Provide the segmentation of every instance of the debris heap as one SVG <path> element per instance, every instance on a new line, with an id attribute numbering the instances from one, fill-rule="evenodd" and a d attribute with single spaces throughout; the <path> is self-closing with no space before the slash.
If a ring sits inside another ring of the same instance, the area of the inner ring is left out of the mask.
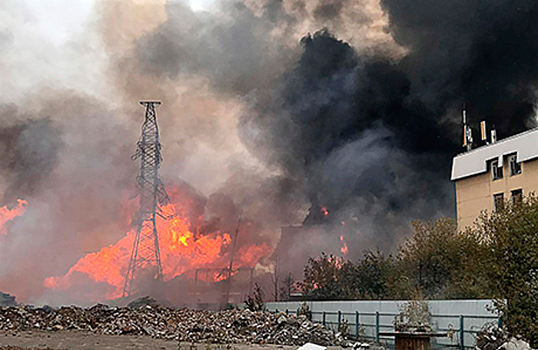
<path id="1" fill-rule="evenodd" d="M 487 323 L 478 333 L 476 339 L 476 350 L 495 350 L 500 348 L 508 342 L 510 338 L 509 334 L 503 329 L 492 323 Z"/>
<path id="2" fill-rule="evenodd" d="M 499 327 L 494 323 L 490 323 L 485 325 L 477 334 L 475 350 L 531 350 L 530 344 L 524 340 L 519 336 L 511 336 L 509 332 Z"/>
<path id="3" fill-rule="evenodd" d="M 120 308 L 99 304 L 89 308 L 83 308 L 72 306 L 58 309 L 46 308 L 32 308 L 27 306 L 9 307 L 0 307 L 0 331 L 11 332 L 38 330 L 46 331 L 67 330 L 75 330 L 112 335 L 144 335 L 164 339 L 173 339 L 186 342 L 229 343 L 245 343 L 289 345 L 300 345 L 310 342 L 322 345 L 333 345 L 336 341 L 333 332 L 319 324 L 311 322 L 304 316 L 296 316 L 259 311 L 253 312 L 246 310 L 233 310 L 218 312 L 168 308 L 157 305 L 143 305 L 133 308 Z"/>
<path id="4" fill-rule="evenodd" d="M 0 293 L 0 306 L 13 306 L 17 305 L 15 297 L 5 293 L 1 292 Z"/>

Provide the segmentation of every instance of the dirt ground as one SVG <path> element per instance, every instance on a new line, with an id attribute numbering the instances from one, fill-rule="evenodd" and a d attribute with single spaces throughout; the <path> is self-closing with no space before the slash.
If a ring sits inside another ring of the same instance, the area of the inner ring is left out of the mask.
<path id="1" fill-rule="evenodd" d="M 155 339 L 145 336 L 122 336 L 100 335 L 82 332 L 72 331 L 44 332 L 32 332 L 21 332 L 17 334 L 0 333 L 0 350 L 91 350 L 95 349 L 118 350 L 150 349 L 163 350 L 254 350 L 293 350 L 299 348 L 295 346 L 262 345 L 234 344 L 228 345 L 215 345 L 201 344 L 181 343 L 181 347 L 178 346 L 178 342 L 174 341 Z M 331 347 L 331 350 L 339 349 L 336 347 Z"/>

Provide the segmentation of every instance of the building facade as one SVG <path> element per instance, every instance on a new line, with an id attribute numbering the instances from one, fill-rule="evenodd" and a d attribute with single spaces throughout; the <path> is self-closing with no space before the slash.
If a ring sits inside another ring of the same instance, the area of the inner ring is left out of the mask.
<path id="1" fill-rule="evenodd" d="M 523 195 L 537 193 L 538 187 L 538 129 L 534 129 L 506 139 L 460 154 L 453 159 L 452 174 L 451 179 L 455 182 L 458 230 L 472 225 L 483 210 L 491 212 L 501 209 L 506 201 L 520 201 Z"/>

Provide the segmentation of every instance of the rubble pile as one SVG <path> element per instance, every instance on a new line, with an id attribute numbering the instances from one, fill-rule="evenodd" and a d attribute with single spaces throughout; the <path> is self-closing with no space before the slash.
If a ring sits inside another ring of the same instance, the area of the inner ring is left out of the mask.
<path id="1" fill-rule="evenodd" d="M 168 308 L 156 305 L 142 305 L 135 308 L 120 308 L 99 304 L 87 309 L 73 306 L 60 308 L 56 310 L 51 308 L 11 307 L 0 307 L 0 331 L 14 332 L 38 330 L 48 331 L 67 330 L 75 330 L 112 335 L 130 334 L 135 335 L 145 335 L 163 339 L 174 339 L 187 342 L 228 343 L 247 343 L 289 345 L 300 345 L 310 342 L 322 345 L 332 345 L 337 341 L 333 332 L 318 324 L 311 322 L 304 316 L 296 316 L 259 311 L 253 312 L 246 310 L 233 310 L 218 312 Z"/>
<path id="2" fill-rule="evenodd" d="M 1 292 L 0 293 L 0 306 L 13 306 L 17 305 L 15 297 L 5 293 Z"/>
<path id="3" fill-rule="evenodd" d="M 502 346 L 507 343 L 510 338 L 509 334 L 504 330 L 496 325 L 492 323 L 488 323 L 483 327 L 477 335 L 476 340 L 476 346 L 477 350 L 497 350 Z"/>
<path id="4" fill-rule="evenodd" d="M 519 336 L 512 336 L 505 330 L 492 323 L 485 325 L 477 335 L 475 350 L 531 350 L 530 344 L 524 340 Z"/>

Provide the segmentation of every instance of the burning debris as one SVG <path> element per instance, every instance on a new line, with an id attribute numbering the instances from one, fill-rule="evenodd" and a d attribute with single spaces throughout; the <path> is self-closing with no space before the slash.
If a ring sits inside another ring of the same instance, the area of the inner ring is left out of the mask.
<path id="1" fill-rule="evenodd" d="M 230 257 L 231 243 L 230 235 L 219 231 L 204 235 L 196 235 L 190 228 L 190 223 L 181 216 L 182 209 L 180 204 L 171 203 L 163 208 L 164 212 L 173 213 L 170 221 L 158 220 L 157 225 L 160 235 L 160 250 L 164 280 L 166 282 L 186 273 L 192 273 L 193 277 L 196 269 L 203 268 L 228 266 Z M 45 280 L 45 287 L 57 290 L 64 290 L 68 291 L 76 287 L 76 276 L 81 274 L 86 275 L 93 281 L 99 283 L 106 283 L 112 287 L 106 295 L 84 295 L 83 297 L 93 301 L 103 300 L 101 298 L 113 299 L 121 296 L 125 280 L 125 272 L 129 263 L 130 253 L 137 230 L 133 230 L 115 244 L 103 248 L 98 252 L 88 254 L 79 260 L 64 276 L 50 277 Z M 264 242 L 260 244 L 244 245 L 238 248 L 234 258 L 237 270 L 242 267 L 253 267 L 263 257 L 271 254 L 272 248 Z M 218 276 L 199 274 L 198 279 L 209 278 L 209 282 L 217 281 Z"/>
<path id="2" fill-rule="evenodd" d="M 0 307 L 0 331 L 11 333 L 39 330 L 44 331 L 72 330 L 83 331 L 106 335 L 139 335 L 185 342 L 224 343 L 243 343 L 293 345 L 302 345 L 308 342 L 324 345 L 333 345 L 337 341 L 333 332 L 316 323 L 309 321 L 306 316 L 295 316 L 265 312 L 252 312 L 248 310 L 231 310 L 219 312 L 187 310 L 187 309 L 178 310 L 155 305 L 142 305 L 135 308 L 121 308 L 98 304 L 90 308 L 64 307 L 56 310 L 51 308 L 9 307 Z"/>
<path id="3" fill-rule="evenodd" d="M 147 108 L 141 136 L 133 159 L 141 158 L 139 175 L 137 176 L 139 207 L 133 222 L 136 226 L 115 244 L 103 248 L 98 252 L 90 253 L 83 257 L 63 276 L 52 276 L 45 279 L 44 286 L 49 289 L 72 292 L 81 274 L 85 275 L 96 284 L 108 285 L 104 296 L 102 290 L 90 296 L 87 288 L 82 288 L 82 294 L 76 296 L 83 300 L 96 301 L 130 296 L 133 288 L 140 287 L 154 280 L 167 282 L 188 272 L 194 272 L 195 285 L 204 275 L 197 272 L 201 270 L 217 272 L 212 274 L 205 274 L 206 282 L 217 282 L 227 279 L 229 283 L 232 276 L 242 269 L 253 269 L 260 259 L 269 255 L 273 250 L 267 243 L 261 242 L 259 244 L 236 246 L 236 239 L 240 228 L 238 224 L 233 242 L 229 234 L 216 228 L 211 232 L 202 233 L 202 228 L 196 226 L 185 213 L 191 211 L 189 198 L 174 198 L 175 202 L 169 197 L 158 174 L 158 170 L 162 161 L 161 146 L 155 108 L 162 103 L 156 101 L 143 101 L 139 103 Z M 141 271 L 146 283 L 140 280 Z M 225 302 L 229 302 L 229 290 L 227 294 Z M 223 266 L 229 266 L 226 273 Z"/>
<path id="4" fill-rule="evenodd" d="M 199 213 L 191 214 L 203 201 L 190 195 L 187 190 L 182 187 L 171 187 L 171 202 L 162 208 L 162 212 L 169 216 L 170 220 L 156 220 L 159 234 L 160 253 L 165 283 L 179 276 L 190 278 L 195 283 L 207 282 L 211 283 L 223 280 L 221 270 L 229 265 L 232 243 L 231 235 L 217 228 L 209 228 L 198 219 Z M 134 229 L 116 243 L 103 248 L 99 251 L 85 255 L 62 276 L 56 276 L 47 278 L 44 283 L 46 287 L 58 291 L 69 291 L 72 295 L 74 290 L 81 289 L 77 284 L 77 276 L 85 275 L 93 282 L 106 284 L 110 287 L 106 295 L 93 293 L 85 288 L 82 295 L 79 299 L 97 302 L 104 299 L 113 299 L 121 296 L 125 281 L 125 275 L 129 262 L 130 253 L 136 234 L 136 229 Z M 261 258 L 270 254 L 273 249 L 265 242 L 252 242 L 248 240 L 251 235 L 250 228 L 254 225 L 244 225 L 242 235 L 245 239 L 241 241 L 236 250 L 234 267 L 232 275 L 235 276 L 241 269 L 248 268 L 252 269 Z M 209 273 L 196 273 L 202 269 Z"/>

